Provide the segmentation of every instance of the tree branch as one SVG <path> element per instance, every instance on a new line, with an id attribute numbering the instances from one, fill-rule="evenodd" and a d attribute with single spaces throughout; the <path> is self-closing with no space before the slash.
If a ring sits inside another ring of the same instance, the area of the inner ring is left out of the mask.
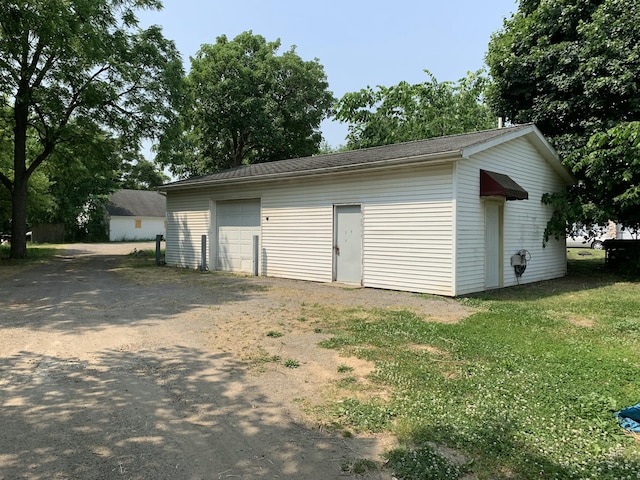
<path id="1" fill-rule="evenodd" d="M 83 91 L 97 78 L 103 73 L 111 69 L 110 65 L 106 65 L 101 68 L 97 71 L 82 85 L 78 89 L 73 95 L 59 125 L 58 124 L 58 129 L 66 126 L 71 116 L 75 110 L 80 104 L 78 101 Z"/>
<path id="2" fill-rule="evenodd" d="M 75 109 L 80 105 L 79 98 L 83 91 L 97 78 L 103 73 L 111 68 L 108 64 L 97 71 L 74 93 L 64 114 L 55 129 L 47 128 L 47 124 L 45 116 L 36 101 L 33 104 L 40 119 L 41 124 L 45 127 L 45 131 L 41 133 L 44 134 L 44 149 L 29 166 L 27 169 L 27 175 L 29 176 L 50 156 L 59 140 L 59 133 L 61 129 L 67 125 Z M 55 57 L 50 57 L 50 61 Z M 54 130 L 53 134 L 50 133 Z"/>
<path id="3" fill-rule="evenodd" d="M 6 177 L 1 171 L 0 173 L 0 183 L 1 183 L 6 186 L 7 189 L 11 192 L 13 189 L 13 182 L 10 181 L 8 177 Z"/>
<path id="4" fill-rule="evenodd" d="M 40 60 L 40 58 L 44 49 L 44 44 L 40 38 L 34 50 L 32 58 L 30 63 L 25 66 L 28 73 L 28 78 L 29 76 L 29 80 L 35 71 Z M 29 32 L 25 32 L 25 36 L 27 37 L 27 44 L 29 44 L 28 39 Z M 28 51 L 23 53 L 28 58 Z"/>
<path id="5" fill-rule="evenodd" d="M 29 166 L 26 171 L 27 176 L 30 177 L 37 168 L 50 156 L 54 149 L 56 144 L 56 140 L 48 140 L 45 144 L 43 150 Z"/>
<path id="6" fill-rule="evenodd" d="M 47 58 L 47 59 L 43 67 L 36 78 L 33 83 L 32 88 L 36 88 L 40 86 L 50 68 L 53 66 L 57 59 L 57 56 L 51 56 Z"/>

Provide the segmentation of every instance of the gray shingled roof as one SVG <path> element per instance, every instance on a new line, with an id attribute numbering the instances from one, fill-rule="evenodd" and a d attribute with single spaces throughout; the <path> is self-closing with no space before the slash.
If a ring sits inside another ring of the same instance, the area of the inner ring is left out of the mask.
<path id="1" fill-rule="evenodd" d="M 305 157 L 248 165 L 207 175 L 174 182 L 162 186 L 161 190 L 195 187 L 201 185 L 282 177 L 293 175 L 310 175 L 343 169 L 365 168 L 390 162 L 442 154 L 460 154 L 463 150 L 492 141 L 532 127 L 532 123 L 512 127 L 434 138 L 391 145 L 310 157 Z"/>
<path id="2" fill-rule="evenodd" d="M 126 216 L 149 217 L 166 217 L 166 196 L 154 191 L 148 191 L 124 189 L 114 193 L 109 196 L 109 201 L 106 207 L 107 211 L 110 216 Z"/>

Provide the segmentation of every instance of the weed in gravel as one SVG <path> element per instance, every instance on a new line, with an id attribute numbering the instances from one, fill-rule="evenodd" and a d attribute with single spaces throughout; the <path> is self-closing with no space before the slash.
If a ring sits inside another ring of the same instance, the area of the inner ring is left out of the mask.
<path id="1" fill-rule="evenodd" d="M 342 364 L 337 367 L 337 372 L 340 373 L 348 373 L 353 371 L 354 369 L 353 367 L 346 365 Z"/>
<path id="2" fill-rule="evenodd" d="M 289 358 L 290 359 L 285 360 L 283 364 L 286 368 L 290 368 L 292 369 L 297 368 L 300 366 L 300 362 L 297 360 Z"/>
<path id="3" fill-rule="evenodd" d="M 283 332 L 272 330 L 268 332 L 267 332 L 266 336 L 269 337 L 274 338 L 278 338 L 284 336 Z"/>
<path id="4" fill-rule="evenodd" d="M 379 469 L 376 463 L 370 460 L 366 459 L 358 459 L 351 462 L 343 463 L 342 466 L 342 471 L 346 473 L 358 475 L 363 475 L 369 472 L 376 471 Z"/>
<path id="5" fill-rule="evenodd" d="M 356 377 L 352 376 L 348 376 L 341 379 L 337 382 L 337 386 L 341 388 L 347 388 L 352 387 L 356 384 L 358 383 L 358 379 Z"/>
<path id="6" fill-rule="evenodd" d="M 264 371 L 265 366 L 270 363 L 278 363 L 281 361 L 281 357 L 277 355 L 273 355 L 269 353 L 262 347 L 258 347 L 256 350 L 247 355 L 243 357 L 243 360 L 248 363 L 248 367 L 257 369 L 259 371 Z"/>

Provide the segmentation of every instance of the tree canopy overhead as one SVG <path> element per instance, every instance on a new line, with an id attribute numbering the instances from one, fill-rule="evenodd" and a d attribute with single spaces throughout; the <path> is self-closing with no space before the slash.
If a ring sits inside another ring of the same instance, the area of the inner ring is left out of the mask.
<path id="1" fill-rule="evenodd" d="M 534 122 L 557 149 L 580 183 L 562 199 L 557 198 L 551 202 L 557 207 L 553 227 L 548 231 L 556 236 L 565 235 L 561 228 L 574 221 L 590 222 L 610 220 L 627 224 L 634 220 L 623 212 L 631 212 L 629 201 L 640 212 L 640 200 L 629 178 L 640 178 L 640 165 L 625 153 L 621 145 L 629 145 L 630 151 L 637 152 L 633 137 L 637 127 L 633 124 L 640 119 L 640 2 L 617 0 L 522 0 L 517 12 L 491 40 L 486 60 L 494 83 L 488 95 L 490 104 L 498 114 L 515 123 Z"/>
<path id="2" fill-rule="evenodd" d="M 570 153 L 573 148 L 586 145 L 589 135 L 615 127 L 619 122 L 640 120 L 640 43 L 640 3 L 615 0 L 528 0 L 522 1 L 518 11 L 491 40 L 486 58 L 494 84 L 488 96 L 490 104 L 496 112 L 514 123 L 535 122 L 542 132 L 552 140 L 562 155 Z"/>
<path id="3" fill-rule="evenodd" d="M 356 149 L 488 129 L 495 125 L 495 119 L 490 110 L 484 103 L 484 95 L 488 81 L 481 71 L 469 74 L 456 83 L 450 82 L 440 82 L 427 70 L 428 81 L 416 84 L 410 84 L 404 81 L 391 87 L 379 86 L 375 89 L 368 87 L 359 91 L 345 94 L 337 104 L 336 119 L 350 124 L 349 129 L 347 148 Z"/>
<path id="4" fill-rule="evenodd" d="M 305 61 L 300 58 L 293 47 L 278 56 L 281 41 L 268 42 L 261 36 L 247 31 L 230 40 L 224 35 L 218 37 L 215 44 L 204 44 L 191 62 L 191 68 L 187 81 L 190 102 L 183 109 L 183 129 L 161 146 L 158 158 L 179 176 L 200 175 L 242 165 L 312 155 L 318 151 L 322 138 L 319 128 L 321 121 L 329 115 L 334 98 L 329 90 L 324 69 L 317 59 Z"/>
<path id="5" fill-rule="evenodd" d="M 18 259 L 25 256 L 26 213 L 28 182 L 34 173 L 61 144 L 79 144 L 93 141 L 97 135 L 118 136 L 120 141 L 137 146 L 142 138 L 158 136 L 171 124 L 179 98 L 183 75 L 180 57 L 173 43 L 165 39 L 157 26 L 143 30 L 138 27 L 135 10 L 139 8 L 159 9 L 161 5 L 158 0 L 19 0 L 10 2 L 0 2 L 0 97 L 7 108 L 1 110 L 3 123 L 12 133 L 2 138 L 11 144 L 13 161 L 9 169 L 0 169 L 0 182 L 11 192 L 12 210 L 12 235 L 11 256 Z"/>

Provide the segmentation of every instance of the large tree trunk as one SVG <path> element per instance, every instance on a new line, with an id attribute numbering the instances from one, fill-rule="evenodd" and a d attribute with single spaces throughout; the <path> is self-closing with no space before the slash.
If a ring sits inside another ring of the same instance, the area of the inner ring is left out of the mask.
<path id="1" fill-rule="evenodd" d="M 27 191 L 29 175 L 26 166 L 26 157 L 28 117 L 28 104 L 25 99 L 26 95 L 21 88 L 16 97 L 14 108 L 14 177 L 12 193 L 12 216 L 11 239 L 10 258 L 22 259 L 27 257 L 26 241 L 27 197 Z"/>
<path id="2" fill-rule="evenodd" d="M 26 222 L 27 218 L 27 189 L 28 181 L 27 177 L 23 173 L 22 178 L 15 178 L 12 194 L 12 212 L 10 258 L 21 259 L 26 258 L 27 254 L 26 241 L 27 226 Z"/>

